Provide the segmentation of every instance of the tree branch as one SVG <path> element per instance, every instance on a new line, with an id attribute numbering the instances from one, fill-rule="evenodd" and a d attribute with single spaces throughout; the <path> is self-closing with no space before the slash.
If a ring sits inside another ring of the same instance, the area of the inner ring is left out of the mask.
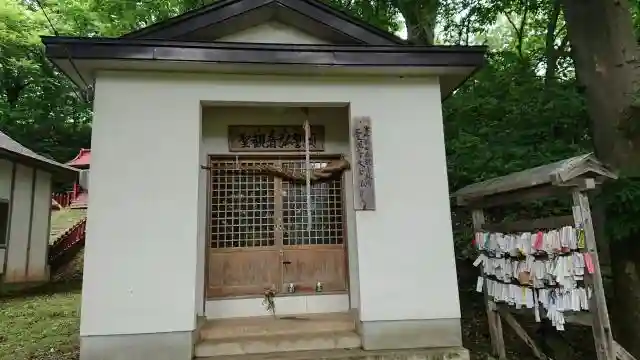
<path id="1" fill-rule="evenodd" d="M 518 28 L 506 12 L 503 12 L 507 20 L 513 28 L 516 33 L 517 35 L 518 33 Z"/>
<path id="2" fill-rule="evenodd" d="M 529 5 L 528 7 L 529 2 L 526 0 L 524 2 L 524 9 L 523 14 L 520 25 L 518 35 L 518 39 L 517 48 L 520 58 L 524 58 L 522 50 L 523 46 L 525 30 L 526 25 L 527 21 L 527 17 L 529 9 Z"/>
<path id="3" fill-rule="evenodd" d="M 556 30 L 561 10 L 560 0 L 554 0 L 553 7 L 549 18 L 545 40 L 545 54 L 546 60 L 545 83 L 548 83 L 554 79 L 557 67 L 558 54 L 555 47 L 555 42 L 557 38 L 557 34 Z M 564 42 L 567 37 L 565 36 Z"/>

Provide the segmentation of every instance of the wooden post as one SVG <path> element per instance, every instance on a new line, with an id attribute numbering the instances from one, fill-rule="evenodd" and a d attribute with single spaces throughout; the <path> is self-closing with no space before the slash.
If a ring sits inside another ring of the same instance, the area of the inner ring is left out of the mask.
<path id="1" fill-rule="evenodd" d="M 603 284 L 601 274 L 594 231 L 588 198 L 586 194 L 578 189 L 573 191 L 574 215 L 576 223 L 576 228 L 581 228 L 584 230 L 586 251 L 590 254 L 594 267 L 594 274 L 586 274 L 585 281 L 586 285 L 591 285 L 593 292 L 589 305 L 589 310 L 593 316 L 593 333 L 597 356 L 597 360 L 616 360 L 615 352 Z"/>
<path id="2" fill-rule="evenodd" d="M 483 283 L 483 287 L 486 309 L 491 340 L 494 355 L 498 356 L 499 360 L 506 360 L 506 352 L 502 327 L 501 318 L 497 310 L 496 304 L 493 301 L 488 294 L 486 278 Z M 482 209 L 474 209 L 472 212 L 472 216 L 474 229 L 474 233 L 482 230 L 482 226 L 485 221 L 484 214 Z"/>

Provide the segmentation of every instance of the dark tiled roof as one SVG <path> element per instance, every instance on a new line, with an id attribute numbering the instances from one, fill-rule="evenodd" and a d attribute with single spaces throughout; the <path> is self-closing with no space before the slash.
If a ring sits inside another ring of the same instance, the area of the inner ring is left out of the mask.
<path id="1" fill-rule="evenodd" d="M 0 131 L 0 158 L 7 158 L 23 164 L 49 171 L 52 173 L 70 176 L 77 176 L 77 171 L 75 168 L 62 164 L 38 154 L 19 143 L 4 133 Z"/>

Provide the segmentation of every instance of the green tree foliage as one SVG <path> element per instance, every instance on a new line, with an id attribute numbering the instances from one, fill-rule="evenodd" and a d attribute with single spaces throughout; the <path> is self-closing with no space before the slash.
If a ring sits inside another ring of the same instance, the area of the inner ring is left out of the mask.
<path id="1" fill-rule="evenodd" d="M 73 156 L 78 147 L 89 146 L 91 113 L 90 106 L 80 99 L 77 92 L 66 78 L 60 75 L 44 57 L 40 43 L 39 35 L 53 32 L 41 11 L 34 10 L 31 6 L 15 0 L 0 0 L 0 129 L 35 151 L 62 160 L 66 160 Z"/>
<path id="2" fill-rule="evenodd" d="M 547 87 L 543 78 L 535 73 L 532 65 L 524 64 L 513 52 L 492 53 L 490 63 L 467 83 L 450 99 L 445 102 L 445 132 L 451 189 L 456 189 L 471 183 L 521 170 L 586 152 L 591 148 L 587 125 L 588 121 L 583 99 L 572 82 L 562 82 Z"/>
<path id="3" fill-rule="evenodd" d="M 591 123 L 586 108 L 583 88 L 577 80 L 560 0 L 325 0 L 337 7 L 383 29 L 397 32 L 402 25 L 398 18 L 403 17 L 411 42 L 420 44 L 440 43 L 445 44 L 487 44 L 491 50 L 488 64 L 445 102 L 444 115 L 450 187 L 456 189 L 473 182 L 565 158 L 592 149 Z M 32 149 L 64 162 L 74 156 L 79 147 L 90 147 L 91 104 L 85 102 L 81 93 L 43 57 L 39 36 L 55 34 L 81 36 L 116 36 L 211 3 L 216 0 L 42 0 L 51 25 L 36 0 L 0 0 L 0 129 Z M 606 186 L 602 199 L 606 202 L 607 228 L 611 239 L 631 239 L 640 234 L 639 212 L 640 182 L 626 179 Z M 453 215 L 457 233 L 459 256 L 466 257 L 469 214 L 459 214 L 457 209 Z M 638 0 L 632 0 L 636 32 L 640 35 L 640 6 Z M 560 208 L 535 206 L 526 211 L 556 213 Z"/>
<path id="4" fill-rule="evenodd" d="M 444 103 L 445 133 L 449 182 L 452 191 L 472 183 L 522 170 L 590 151 L 591 143 L 588 128 L 588 119 L 583 98 L 572 81 L 562 81 L 546 84 L 543 76 L 536 74 L 534 66 L 529 62 L 523 62 L 516 52 L 504 51 L 491 53 L 489 64 L 477 74 Z M 488 217 L 525 218 L 540 217 L 563 214 L 569 205 L 565 202 L 546 202 L 527 206 L 514 206 L 487 213 Z M 457 256 L 466 260 L 472 254 L 469 247 L 471 235 L 470 213 L 454 207 L 453 217 Z"/>

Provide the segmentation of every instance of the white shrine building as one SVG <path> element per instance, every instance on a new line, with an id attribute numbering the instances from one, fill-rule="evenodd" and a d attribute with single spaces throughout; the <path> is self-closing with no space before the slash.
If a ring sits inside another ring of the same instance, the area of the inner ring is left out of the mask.
<path id="1" fill-rule="evenodd" d="M 43 37 L 47 56 L 80 87 L 93 86 L 95 96 L 92 141 L 91 197 L 89 201 L 81 321 L 81 360 L 151 359 L 175 360 L 289 351 L 338 351 L 352 347 L 363 354 L 388 349 L 450 349 L 450 358 L 464 358 L 448 191 L 441 102 L 484 63 L 485 47 L 415 46 L 315 0 L 224 0 L 116 38 Z M 286 168 L 305 169 L 307 144 L 310 165 L 317 170 L 334 160 L 347 160 L 352 167 L 328 182 L 295 184 L 275 175 L 230 169 L 267 163 Z M 276 320 L 262 306 L 265 289 L 275 289 Z M 369 126 L 370 136 L 354 140 L 363 124 Z M 310 140 L 305 142 L 303 124 L 310 123 Z M 374 181 L 362 182 L 368 173 Z"/>

